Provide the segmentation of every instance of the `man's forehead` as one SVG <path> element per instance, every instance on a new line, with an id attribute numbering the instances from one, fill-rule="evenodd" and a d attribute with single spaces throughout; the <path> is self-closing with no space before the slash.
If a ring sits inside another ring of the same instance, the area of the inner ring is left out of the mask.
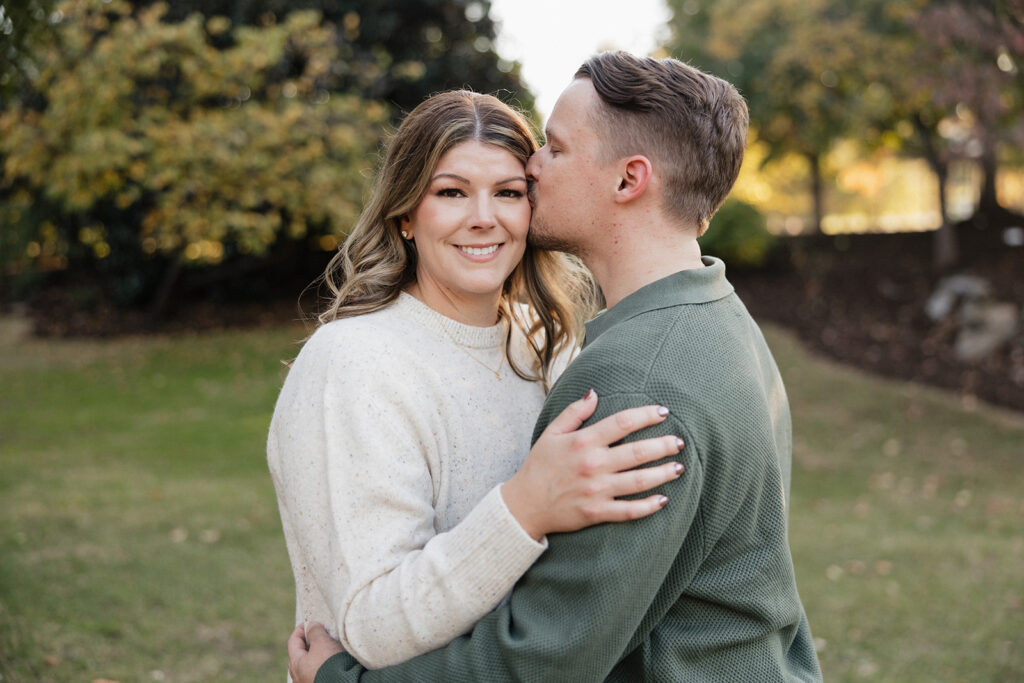
<path id="1" fill-rule="evenodd" d="M 545 128 L 545 134 L 548 138 L 563 139 L 574 131 L 583 128 L 590 128 L 590 122 L 589 109 L 599 103 L 596 91 L 589 78 L 576 78 L 563 91 L 556 102 Z"/>

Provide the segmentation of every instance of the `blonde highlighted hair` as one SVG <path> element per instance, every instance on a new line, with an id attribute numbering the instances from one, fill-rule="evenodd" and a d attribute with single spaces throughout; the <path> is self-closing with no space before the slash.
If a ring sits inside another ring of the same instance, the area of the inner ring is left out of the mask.
<path id="1" fill-rule="evenodd" d="M 414 243 L 401 238 L 401 222 L 421 201 L 442 155 L 462 142 L 475 141 L 504 148 L 524 164 L 538 147 L 527 123 L 520 114 L 493 96 L 462 90 L 441 93 L 428 98 L 407 115 L 388 143 L 372 194 L 353 230 L 328 265 L 320 280 L 332 293 L 330 306 L 318 317 L 320 324 L 376 311 L 388 306 L 416 277 L 417 252 Z M 509 321 L 505 352 L 511 367 L 521 378 L 549 385 L 549 369 L 555 356 L 582 338 L 582 322 L 594 309 L 598 292 L 591 276 L 578 260 L 565 254 L 527 246 L 522 261 L 504 282 L 498 317 Z M 510 348 L 513 325 L 523 331 L 533 355 L 531 368 L 518 367 Z"/>

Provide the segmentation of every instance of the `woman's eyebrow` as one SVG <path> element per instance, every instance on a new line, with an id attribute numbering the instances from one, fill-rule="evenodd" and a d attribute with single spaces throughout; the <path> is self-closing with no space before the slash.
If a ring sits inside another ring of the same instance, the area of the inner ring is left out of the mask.
<path id="1" fill-rule="evenodd" d="M 453 173 L 440 173 L 431 178 L 431 183 L 442 178 L 448 178 L 453 179 L 464 184 L 471 185 L 471 181 L 464 177 Z M 527 182 L 526 176 L 512 176 L 496 182 L 495 185 L 500 185 L 512 182 L 519 181 Z"/>
<path id="2" fill-rule="evenodd" d="M 441 178 L 450 178 L 465 184 L 470 184 L 469 180 L 463 177 L 453 173 L 440 173 L 431 178 L 431 182 Z"/>

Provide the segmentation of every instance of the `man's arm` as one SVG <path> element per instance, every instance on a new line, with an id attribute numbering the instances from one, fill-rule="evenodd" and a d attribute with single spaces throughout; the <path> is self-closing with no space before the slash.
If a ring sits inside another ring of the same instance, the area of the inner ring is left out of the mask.
<path id="1" fill-rule="evenodd" d="M 600 525 L 572 533 L 551 535 L 549 551 L 529 570 L 513 591 L 509 602 L 483 618 L 469 634 L 462 636 L 445 647 L 385 669 L 367 671 L 346 653 L 334 655 L 317 672 L 316 683 L 343 681 L 521 681 L 603 680 L 621 658 L 643 624 L 652 629 L 656 620 L 644 619 L 675 561 L 681 544 L 687 535 L 701 531 L 695 522 L 704 474 L 693 439 L 676 415 L 661 424 L 633 435 L 627 441 L 663 434 L 678 434 L 688 443 L 682 455 L 688 472 L 660 489 L 670 499 L 666 508 L 649 517 L 628 523 Z M 657 403 L 647 394 L 615 394 L 597 389 L 602 398 L 594 421 L 624 408 Z M 570 397 L 559 398 L 555 389 L 545 409 L 547 415 L 556 414 Z M 318 648 L 310 651 L 315 657 L 323 654 Z"/>

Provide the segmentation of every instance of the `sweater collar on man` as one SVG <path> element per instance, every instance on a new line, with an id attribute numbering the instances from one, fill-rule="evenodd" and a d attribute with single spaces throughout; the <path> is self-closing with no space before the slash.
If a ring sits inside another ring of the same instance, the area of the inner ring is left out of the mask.
<path id="1" fill-rule="evenodd" d="M 648 311 L 681 305 L 705 303 L 723 298 L 734 291 L 732 285 L 725 279 L 725 265 L 721 260 L 708 256 L 702 256 L 704 267 L 683 270 L 658 280 L 643 287 L 624 298 L 611 308 L 604 311 L 586 324 L 584 347 L 595 340 L 606 331 L 618 324 Z"/>

